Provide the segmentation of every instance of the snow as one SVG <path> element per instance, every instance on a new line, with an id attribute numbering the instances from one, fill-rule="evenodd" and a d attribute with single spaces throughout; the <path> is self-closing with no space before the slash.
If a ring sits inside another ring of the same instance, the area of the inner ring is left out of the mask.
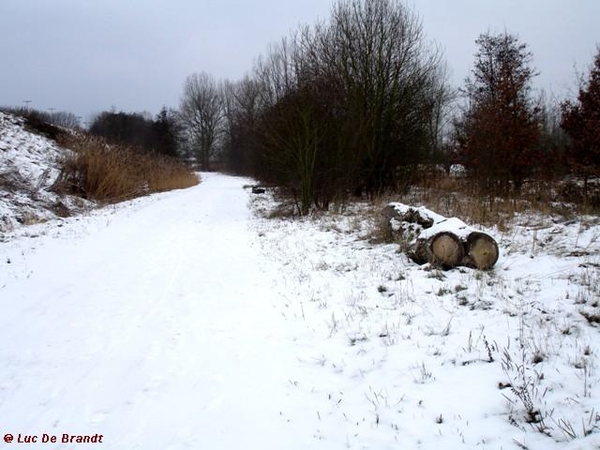
<path id="1" fill-rule="evenodd" d="M 342 425 L 349 448 L 518 448 L 515 441 L 531 449 L 593 448 L 599 446 L 598 327 L 590 325 L 579 312 L 590 307 L 597 315 L 600 289 L 598 241 L 600 230 L 598 218 L 584 218 L 568 223 L 548 219 L 544 226 L 516 226 L 504 234 L 498 230 L 482 230 L 499 238 L 502 257 L 493 271 L 481 272 L 463 268 L 446 272 L 413 264 L 392 245 L 371 245 L 363 237 L 369 234 L 369 221 L 355 219 L 357 211 L 307 220 L 262 220 L 260 229 L 266 254 L 274 255 L 287 270 L 280 272 L 288 289 L 288 316 L 303 321 L 318 339 L 304 361 L 316 361 L 334 378 L 308 390 L 332 398 L 330 408 L 320 415 L 331 430 L 324 436 L 332 442 L 342 442 L 344 437 L 335 433 Z M 500 389 L 500 383 L 530 392 L 533 406 L 543 414 L 546 436 L 527 423 L 524 401 L 507 388 Z M 562 429 L 571 424 L 578 439 L 571 441 Z"/>
<path id="2" fill-rule="evenodd" d="M 401 216 L 410 211 L 415 211 L 420 214 L 420 217 L 433 220 L 433 225 L 425 229 L 419 225 L 412 225 L 416 232 L 416 237 L 423 239 L 427 239 L 441 232 L 449 232 L 455 235 L 466 239 L 470 233 L 476 230 L 468 225 L 460 219 L 455 217 L 447 218 L 423 206 L 415 207 L 398 202 L 394 202 L 389 205 L 397 211 Z M 400 222 L 394 218 L 391 225 L 395 225 L 397 230 L 401 226 Z"/>
<path id="3" fill-rule="evenodd" d="M 599 328 L 581 316 L 582 309 L 598 314 L 600 224 L 597 218 L 582 217 L 570 222 L 540 217 L 518 219 L 508 232 L 485 230 L 497 238 L 502 255 L 493 271 L 481 272 L 464 268 L 444 272 L 411 263 L 394 244 L 370 244 L 371 222 L 361 216 L 362 206 L 305 219 L 265 218 L 274 205 L 271 195 L 252 195 L 243 187 L 253 180 L 203 173 L 203 182 L 193 188 L 154 195 L 67 218 L 12 229 L 0 245 L 0 433 L 102 435 L 104 449 L 344 449 L 587 449 L 600 447 Z M 544 420 L 547 436 L 528 423 L 524 403 L 506 384 L 527 393 Z M 65 448 L 64 444 L 45 444 L 45 448 Z M 567 437 L 570 424 L 577 439 Z"/>
<path id="4" fill-rule="evenodd" d="M 272 272 L 263 272 L 263 258 L 252 234 L 248 232 L 249 211 L 241 180 L 207 175 L 201 188 L 161 195 L 111 208 L 97 214 L 63 221 L 61 227 L 36 226 L 14 236 L 2 249 L 1 307 L 4 312 L 0 321 L 4 345 L 0 351 L 0 412 L 2 431 L 16 433 L 40 433 L 103 434 L 109 448 L 234 448 L 243 443 L 248 448 L 304 448 L 300 432 L 308 438 L 311 430 L 286 424 L 303 411 L 301 402 L 295 402 L 292 381 L 298 373 L 298 362 L 288 350 L 292 345 L 291 336 L 275 307 L 279 297 L 272 287 Z"/>
<path id="5" fill-rule="evenodd" d="M 59 147 L 54 141 L 28 131 L 24 124 L 24 119 L 13 115 L 0 112 L 0 232 L 9 231 L 23 224 L 30 224 L 57 218 L 57 213 L 69 210 L 76 211 L 91 207 L 91 203 L 70 196 L 60 195 L 52 191 L 52 187 L 60 172 L 60 160 L 69 154 L 69 150 Z"/>

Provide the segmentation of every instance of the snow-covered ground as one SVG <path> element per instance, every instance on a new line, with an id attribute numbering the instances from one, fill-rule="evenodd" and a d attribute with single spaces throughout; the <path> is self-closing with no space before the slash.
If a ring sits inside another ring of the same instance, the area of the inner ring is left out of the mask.
<path id="1" fill-rule="evenodd" d="M 303 385 L 305 394 L 330 401 L 326 410 L 319 411 L 319 429 L 324 442 L 346 442 L 349 448 L 478 448 L 579 449 L 600 448 L 600 375 L 598 364 L 600 345 L 600 221 L 596 216 L 570 221 L 535 216 L 518 218 L 508 232 L 484 230 L 499 240 L 501 257 L 493 271 L 482 272 L 464 268 L 441 272 L 427 265 L 419 267 L 398 251 L 398 245 L 371 245 L 365 238 L 372 234 L 373 221 L 361 220 L 360 208 L 351 208 L 347 213 L 306 220 L 259 220 L 258 229 L 266 253 L 280 262 L 288 319 L 302 322 L 311 330 L 302 359 L 306 364 L 322 367 L 323 377 L 319 385 Z M 254 199 L 254 207 L 267 213 L 273 208 L 268 200 Z"/>
<path id="2" fill-rule="evenodd" d="M 65 157 L 69 151 L 60 147 L 53 141 L 43 136 L 28 131 L 22 118 L 0 112 L 0 232 L 9 231 L 21 225 L 26 225 L 55 218 L 91 206 L 89 202 L 70 196 L 58 194 L 51 189 L 60 172 L 60 159 Z"/>
<path id="3" fill-rule="evenodd" d="M 0 249 L 3 269 L 0 275 L 0 334 L 0 433 L 103 435 L 106 448 L 124 449 L 235 448 L 303 448 L 312 441 L 310 422 L 303 419 L 315 413 L 308 399 L 300 398 L 293 384 L 301 372 L 310 375 L 311 367 L 303 370 L 294 353 L 295 331 L 281 318 L 274 266 L 264 258 L 251 227 L 243 180 L 206 174 L 204 184 L 193 189 L 154 196 L 104 209 L 89 215 L 19 229 Z"/>
<path id="4" fill-rule="evenodd" d="M 202 183 L 194 188 L 155 195 L 69 218 L 18 228 L 5 235 L 0 252 L 0 435 L 90 435 L 101 434 L 106 449 L 532 449 L 600 449 L 600 330 L 594 319 L 600 312 L 600 225 L 594 217 L 568 222 L 533 217 L 506 232 L 487 230 L 499 241 L 501 256 L 493 272 L 480 272 L 465 268 L 444 272 L 410 262 L 395 245 L 370 244 L 367 238 L 371 225 L 355 207 L 343 213 L 307 219 L 265 218 L 275 204 L 269 195 L 252 196 L 243 186 L 250 180 L 204 173 Z M 65 444 L 46 444 L 43 448 L 65 449 Z"/>

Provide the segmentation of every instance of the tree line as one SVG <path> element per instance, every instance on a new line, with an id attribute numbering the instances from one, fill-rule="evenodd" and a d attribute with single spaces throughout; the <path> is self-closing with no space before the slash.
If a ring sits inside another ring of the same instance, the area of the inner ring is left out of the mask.
<path id="1" fill-rule="evenodd" d="M 178 111 L 164 108 L 156 115 L 110 111 L 96 115 L 88 130 L 108 140 L 195 162 L 201 170 L 222 169 L 283 188 L 296 199 L 299 214 L 306 214 L 313 208 L 326 209 L 332 203 L 353 196 L 376 196 L 386 191 L 402 192 L 430 173 L 430 167 L 449 169 L 454 164 L 461 164 L 472 187 L 483 196 L 516 196 L 529 180 L 555 180 L 571 174 L 582 180 L 587 201 L 589 188 L 600 176 L 600 46 L 588 75 L 580 78 L 577 98 L 560 102 L 546 98 L 533 90 L 534 70 L 533 56 L 526 43 L 510 32 L 481 34 L 470 75 L 458 90 L 449 84 L 447 64 L 439 48 L 427 40 L 418 14 L 399 0 L 337 0 L 328 19 L 312 26 L 303 26 L 270 47 L 241 81 L 218 80 L 206 72 L 193 73 L 185 81 Z"/>
<path id="2" fill-rule="evenodd" d="M 129 146 L 133 150 L 144 153 L 152 153 L 175 158 L 182 158 L 183 127 L 177 111 L 163 107 L 156 117 L 152 117 L 149 113 L 132 113 L 112 111 L 105 111 L 96 115 L 90 122 L 86 131 L 92 135 L 99 136 L 109 143 Z M 25 118 L 27 125 L 55 140 L 67 130 L 84 130 L 81 125 L 79 117 L 69 112 L 46 112 L 31 108 L 18 108 L 4 107 L 0 110 L 8 112 Z"/>
<path id="3" fill-rule="evenodd" d="M 571 172 L 587 182 L 600 175 L 600 49 L 587 79 L 580 79 L 578 99 L 554 103 L 535 92 L 531 83 L 536 75 L 529 46 L 510 33 L 483 33 L 476 42 L 478 48 L 471 74 L 459 90 L 449 86 L 446 62 L 438 48 L 427 42 L 419 16 L 402 2 L 391 0 L 341 0 L 333 6 L 329 20 L 313 26 L 304 26 L 270 47 L 258 60 L 249 75 L 238 81 L 217 81 L 208 73 L 195 73 L 185 80 L 179 114 L 186 130 L 187 141 L 205 170 L 217 154 L 228 170 L 285 188 L 296 198 L 301 215 L 313 208 L 327 208 L 330 203 L 354 195 L 374 196 L 388 190 L 397 192 L 409 188 L 423 173 L 422 168 L 432 164 L 463 164 L 468 180 L 483 194 L 506 196 L 518 194 L 529 179 L 554 179 Z"/>
<path id="4" fill-rule="evenodd" d="M 150 114 L 109 111 L 100 113 L 91 122 L 88 130 L 91 134 L 103 137 L 107 142 L 117 144 L 125 144 L 142 151 L 173 157 L 181 156 L 180 145 L 182 128 L 176 111 L 163 107 L 154 119 Z"/>
<path id="5" fill-rule="evenodd" d="M 329 22 L 310 27 L 306 26 L 272 46 L 268 53 L 257 62 L 252 75 L 237 83 L 225 82 L 221 91 L 224 108 L 221 149 L 228 167 L 238 172 L 251 175 L 262 181 L 284 187 L 297 199 L 300 214 L 306 214 L 312 207 L 327 208 L 331 202 L 352 195 L 376 196 L 387 190 L 405 189 L 413 183 L 414 172 L 411 168 L 433 157 L 441 148 L 445 112 L 452 94 L 447 82 L 446 67 L 440 51 L 426 42 L 421 22 L 412 10 L 395 1 L 354 1 L 338 2 L 333 8 Z"/>

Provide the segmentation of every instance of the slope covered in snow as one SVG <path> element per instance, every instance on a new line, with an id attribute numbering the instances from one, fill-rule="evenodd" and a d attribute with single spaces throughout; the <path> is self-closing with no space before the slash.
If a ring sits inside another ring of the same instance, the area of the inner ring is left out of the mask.
<path id="1" fill-rule="evenodd" d="M 393 245 L 373 245 L 365 238 L 372 230 L 359 209 L 307 219 L 265 218 L 275 205 L 270 195 L 251 196 L 242 188 L 250 180 L 205 173 L 202 184 L 189 189 L 150 196 L 66 219 L 14 229 L 0 246 L 0 435 L 103 435 L 103 449 L 234 449 L 483 449 L 580 450 L 600 447 L 599 327 L 594 318 L 599 314 L 600 225 L 596 217 L 567 222 L 536 217 L 506 233 L 487 229 L 500 243 L 501 257 L 493 271 L 481 272 L 463 268 L 446 272 L 414 264 Z M 61 443 L 44 448 L 66 448 Z"/>
<path id="2" fill-rule="evenodd" d="M 73 209 L 80 209 L 85 205 L 83 201 L 72 197 L 59 195 L 51 189 L 60 171 L 60 160 L 69 151 L 60 147 L 53 141 L 45 137 L 27 130 L 23 118 L 0 112 L 0 232 L 9 231 L 20 225 L 26 225 L 66 215 Z"/>

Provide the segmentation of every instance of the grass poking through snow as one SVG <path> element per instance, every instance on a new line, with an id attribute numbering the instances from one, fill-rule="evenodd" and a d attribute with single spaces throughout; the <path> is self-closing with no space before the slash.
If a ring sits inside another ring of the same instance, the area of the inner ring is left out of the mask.
<path id="1" fill-rule="evenodd" d="M 348 447 L 399 448 L 492 448 L 562 449 L 575 439 L 578 448 L 600 447 L 600 374 L 597 361 L 600 350 L 600 279 L 600 221 L 593 217 L 566 218 L 549 211 L 509 211 L 501 213 L 502 222 L 483 228 L 498 240 L 501 256 L 494 269 L 486 272 L 462 268 L 446 271 L 413 264 L 402 252 L 402 242 L 394 242 L 378 222 L 378 205 L 348 204 L 342 212 L 317 214 L 313 218 L 293 219 L 268 216 L 277 206 L 268 195 L 251 198 L 252 205 L 257 214 L 257 231 L 266 255 L 280 261 L 288 319 L 306 323 L 307 334 L 301 341 L 303 348 L 313 348 L 299 357 L 310 366 L 318 359 L 323 380 L 306 387 L 306 395 L 331 398 L 331 409 L 319 411 L 318 434 L 328 440 L 342 433 Z M 451 208 L 440 212 L 450 217 L 458 212 Z M 476 213 L 465 217 L 477 227 Z"/>

